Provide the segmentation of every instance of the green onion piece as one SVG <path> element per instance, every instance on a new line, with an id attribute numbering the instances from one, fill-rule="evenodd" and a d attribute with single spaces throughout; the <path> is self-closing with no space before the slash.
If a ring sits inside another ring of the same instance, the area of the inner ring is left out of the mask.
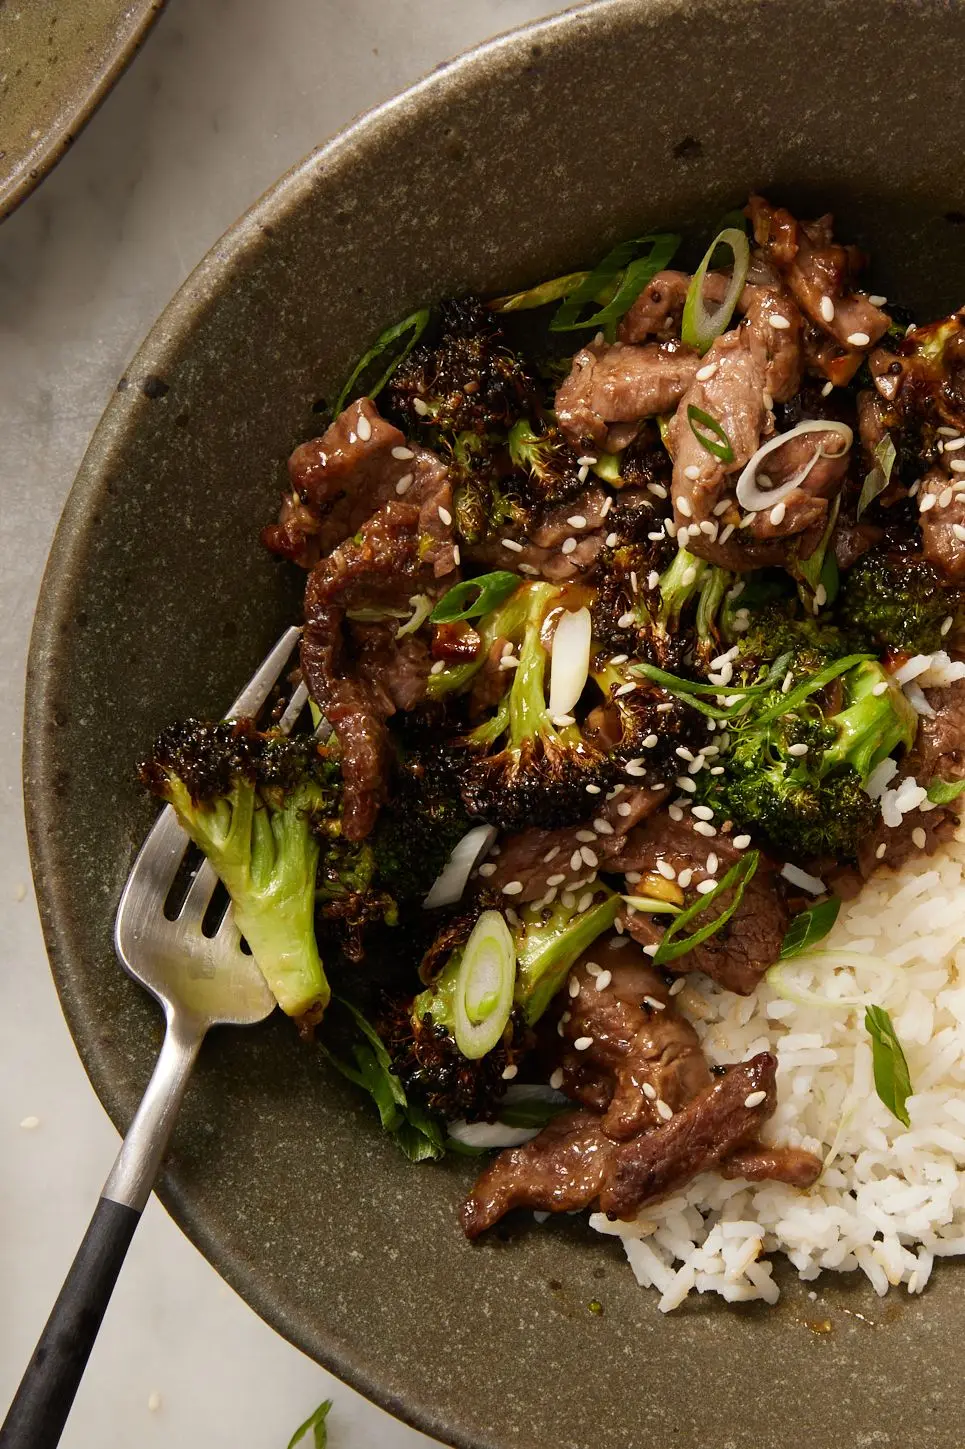
<path id="1" fill-rule="evenodd" d="M 577 271 L 548 280 L 531 288 L 494 299 L 488 303 L 489 309 L 498 313 L 509 313 L 534 309 L 567 297 L 589 277 L 588 271 Z"/>
<path id="2" fill-rule="evenodd" d="M 694 348 L 702 355 L 708 350 L 714 340 L 726 330 L 742 292 L 750 261 L 750 251 L 746 233 L 733 227 L 727 227 L 719 232 L 705 254 L 691 282 L 685 302 L 682 321 L 681 338 L 684 344 Z M 733 272 L 723 300 L 711 312 L 703 300 L 703 286 L 707 272 L 720 247 L 728 249 L 733 256 Z"/>
<path id="3" fill-rule="evenodd" d="M 516 952 L 513 938 L 503 917 L 498 911 L 490 910 L 481 914 L 462 953 L 454 988 L 453 1002 L 455 1039 L 461 1053 L 469 1060 L 479 1060 L 498 1044 L 512 1011 L 516 969 Z"/>
<path id="4" fill-rule="evenodd" d="M 295 1432 L 289 1442 L 287 1449 L 294 1449 L 311 1430 L 312 1433 L 312 1449 L 326 1449 L 328 1441 L 326 1420 L 334 1402 L 330 1399 L 323 1402 Z"/>
<path id="5" fill-rule="evenodd" d="M 553 1100 L 548 1097 L 521 1098 L 511 1103 L 502 1103 L 499 1108 L 498 1123 L 515 1128 L 536 1128 L 541 1129 L 559 1113 L 572 1108 L 572 1103 L 565 1098 Z"/>
<path id="6" fill-rule="evenodd" d="M 842 903 L 839 897 L 831 896 L 826 900 L 800 913 L 793 918 L 781 946 L 780 959 L 787 959 L 799 955 L 830 932 L 838 916 Z"/>
<path id="7" fill-rule="evenodd" d="M 770 692 L 777 681 L 783 678 L 793 654 L 789 650 L 771 664 L 764 679 L 752 685 L 717 685 L 684 679 L 645 662 L 631 666 L 632 672 L 641 673 L 662 686 L 669 692 L 679 696 L 724 695 L 754 696 Z"/>
<path id="8" fill-rule="evenodd" d="M 335 405 L 336 415 L 342 411 L 348 401 L 364 396 L 374 399 L 415 346 L 430 321 L 430 309 L 420 309 L 382 333 L 370 349 L 362 356 L 343 387 Z M 369 386 L 367 374 L 371 372 L 378 379 Z M 390 357 L 386 363 L 384 355 L 388 353 Z"/>
<path id="9" fill-rule="evenodd" d="M 965 789 L 965 779 L 954 782 L 945 781 L 939 778 L 933 778 L 927 788 L 927 798 L 932 802 L 938 805 L 945 805 L 956 799 Z"/>
<path id="10" fill-rule="evenodd" d="M 823 688 L 829 683 L 858 664 L 876 656 L 867 654 L 853 654 L 832 662 L 825 666 L 793 689 L 777 703 L 753 717 L 754 726 L 762 725 L 793 711 L 811 695 Z"/>
<path id="11" fill-rule="evenodd" d="M 692 404 L 687 405 L 687 418 L 694 436 L 703 448 L 725 464 L 734 462 L 733 450 L 727 434 L 719 422 L 703 410 Z M 701 429 L 708 430 L 704 432 L 698 430 L 698 424 Z M 708 431 L 712 436 L 707 436 Z"/>
<path id="12" fill-rule="evenodd" d="M 668 901 L 657 898 L 634 896 L 623 896 L 623 900 L 631 908 L 642 913 L 655 914 L 670 914 L 675 915 L 679 914 L 681 908 Z"/>
<path id="13" fill-rule="evenodd" d="M 623 316 L 655 274 L 669 264 L 680 243 L 680 237 L 675 234 L 650 234 L 621 243 L 613 249 L 566 298 L 548 325 L 553 332 L 612 327 Z M 612 295 L 603 307 L 586 316 L 580 316 L 587 305 L 599 301 L 599 296 L 611 289 Z"/>
<path id="14" fill-rule="evenodd" d="M 856 518 L 860 518 L 863 512 L 888 486 L 897 455 L 894 443 L 889 433 L 879 441 L 874 450 L 874 465 L 865 477 L 857 505 Z"/>
<path id="15" fill-rule="evenodd" d="M 806 609 L 811 613 L 813 600 L 819 585 L 824 585 L 826 595 L 825 604 L 832 603 L 838 592 L 839 578 L 836 560 L 830 549 L 830 543 L 840 507 L 840 494 L 830 504 L 827 524 L 818 545 L 807 560 L 795 559 L 793 571 L 807 587 L 806 591 L 799 590 L 799 594 Z"/>
<path id="16" fill-rule="evenodd" d="M 907 1061 L 888 1012 L 878 1006 L 868 1006 L 865 1016 L 865 1027 L 872 1039 L 873 1069 L 876 1092 L 880 1099 L 892 1114 L 907 1128 L 911 1125 L 906 1103 L 913 1091 Z"/>
<path id="17" fill-rule="evenodd" d="M 420 594 L 409 599 L 413 606 L 413 611 L 410 617 L 395 631 L 397 640 L 417 631 L 421 626 L 431 615 L 432 604 L 428 595 Z"/>
<path id="18" fill-rule="evenodd" d="M 481 617 L 499 606 L 509 598 L 521 582 L 519 576 L 509 571 L 495 571 L 456 584 L 439 600 L 429 617 L 433 623 L 449 623 Z"/>
<path id="19" fill-rule="evenodd" d="M 707 940 L 725 925 L 740 905 L 746 887 L 756 871 L 760 857 L 759 851 L 751 850 L 746 853 L 727 873 L 711 892 L 696 899 L 675 918 L 668 927 L 653 958 L 656 965 L 679 958 Z M 686 927 L 709 908 L 717 898 L 730 889 L 734 892 L 731 902 L 724 908 L 719 916 L 683 939 L 673 939 Z"/>

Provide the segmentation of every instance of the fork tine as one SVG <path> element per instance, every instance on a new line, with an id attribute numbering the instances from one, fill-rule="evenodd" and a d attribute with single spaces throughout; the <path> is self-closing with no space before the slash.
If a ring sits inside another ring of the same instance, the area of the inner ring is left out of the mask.
<path id="1" fill-rule="evenodd" d="M 284 633 L 227 712 L 225 717 L 231 719 L 255 714 L 265 702 L 283 670 L 297 642 L 301 632 L 300 627 L 292 626 Z"/>
<path id="2" fill-rule="evenodd" d="M 277 728 L 285 734 L 290 733 L 306 705 L 308 701 L 308 690 L 306 685 L 303 681 L 296 688 L 278 724 Z"/>
<path id="3" fill-rule="evenodd" d="M 188 889 L 178 915 L 179 922 L 187 923 L 191 916 L 196 917 L 199 928 L 218 882 L 218 876 L 206 858 L 199 867 Z"/>

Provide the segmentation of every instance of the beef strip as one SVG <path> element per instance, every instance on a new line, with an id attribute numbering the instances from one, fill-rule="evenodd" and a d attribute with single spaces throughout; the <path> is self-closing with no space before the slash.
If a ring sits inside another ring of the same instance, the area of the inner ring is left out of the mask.
<path id="1" fill-rule="evenodd" d="M 462 544 L 462 553 L 467 561 L 479 567 L 509 569 L 557 583 L 565 582 L 590 571 L 605 545 L 605 539 L 610 530 L 606 520 L 612 500 L 602 487 L 593 485 L 566 503 L 544 508 L 529 527 L 527 538 L 520 540 L 518 528 L 506 528 L 479 542 Z M 562 544 L 572 536 L 577 546 L 570 552 L 562 553 Z M 582 523 L 572 524 L 572 518 L 582 519 Z M 512 546 L 507 548 L 503 539 L 508 539 Z"/>
<path id="2" fill-rule="evenodd" d="M 642 419 L 672 411 L 690 386 L 701 362 L 697 353 L 676 343 L 639 345 L 593 342 L 575 355 L 570 372 L 556 394 L 556 411 L 559 424 L 574 446 L 616 451 L 631 441 Z"/>
<path id="3" fill-rule="evenodd" d="M 612 942 L 604 951 L 595 943 L 572 970 L 568 994 L 558 999 L 566 1006 L 558 1028 L 569 1048 L 561 1059 L 564 1093 L 603 1112 L 602 1131 L 611 1139 L 623 1141 L 663 1122 L 658 1102 L 678 1111 L 712 1081 L 695 1029 L 674 1007 L 664 976 L 650 964 L 636 943 L 624 939 L 615 950 Z M 591 1043 L 586 1050 L 576 1051 L 571 1044 L 587 1037 Z"/>
<path id="4" fill-rule="evenodd" d="M 843 571 L 851 568 L 862 555 L 877 545 L 884 538 L 884 530 L 876 525 L 864 519 L 858 521 L 839 514 L 832 533 L 831 545 L 838 568 Z"/>
<path id="5" fill-rule="evenodd" d="M 362 528 L 357 539 L 346 541 L 314 567 L 307 585 L 301 659 L 310 694 L 331 724 L 340 742 L 345 790 L 342 824 L 347 839 L 363 839 L 371 830 L 389 785 L 390 748 L 385 722 L 397 709 L 413 709 L 423 698 L 431 661 L 423 641 L 413 636 L 395 641 L 395 624 L 351 624 L 346 611 L 404 609 L 417 592 L 437 597 L 445 587 L 438 576 L 453 573 L 452 539 L 437 510 L 450 500 L 449 477 L 436 459 L 433 468 L 423 462 L 419 489 L 383 506 Z"/>
<path id="6" fill-rule="evenodd" d="M 602 800 L 597 811 L 584 825 L 556 830 L 528 829 L 503 841 L 500 855 L 489 862 L 496 869 L 485 878 L 487 889 L 500 890 L 511 881 L 521 881 L 523 889 L 513 897 L 515 904 L 539 900 L 556 887 L 563 889 L 596 873 L 596 869 L 609 870 L 609 859 L 621 852 L 625 835 L 667 800 L 667 789 L 625 788 L 612 798 Z M 588 867 L 582 859 L 574 866 L 582 845 L 590 844 L 580 836 L 593 836 L 591 847 L 598 861 L 598 867 Z M 599 820 L 608 830 L 596 831 L 592 825 Z"/>
<path id="7" fill-rule="evenodd" d="M 417 493 L 423 476 L 437 467 L 435 457 L 425 449 L 411 449 L 403 433 L 381 417 L 371 400 L 362 398 L 345 409 L 322 436 L 296 447 L 289 460 L 288 468 L 292 491 L 283 502 L 279 522 L 264 529 L 261 538 L 268 548 L 307 568 L 350 536 L 381 506 L 399 495 L 398 489 L 409 477 Z"/>
<path id="8" fill-rule="evenodd" d="M 763 1125 L 776 1108 L 776 1058 L 766 1051 L 746 1062 L 734 1066 L 661 1126 L 620 1145 L 609 1155 L 599 1195 L 600 1210 L 614 1217 L 628 1217 L 644 1204 L 659 1199 L 682 1187 L 700 1172 L 713 1168 L 756 1139 Z"/>
<path id="9" fill-rule="evenodd" d="M 935 714 L 920 718 L 915 744 L 916 776 L 924 785 L 937 778 L 952 782 L 965 778 L 965 680 L 958 680 L 950 685 L 926 690 L 925 697 Z"/>
<path id="10" fill-rule="evenodd" d="M 597 1114 L 585 1110 L 558 1114 L 536 1138 L 519 1147 L 503 1151 L 482 1173 L 461 1209 L 460 1218 L 465 1235 L 473 1240 L 513 1208 L 523 1207 L 552 1212 L 571 1211 L 588 1207 L 599 1194 L 613 1143 L 603 1134 Z"/>
<path id="11" fill-rule="evenodd" d="M 746 887 L 739 907 L 724 926 L 687 954 L 667 964 L 667 969 L 676 974 L 699 970 L 738 994 L 747 995 L 755 990 L 764 972 L 777 960 L 791 916 L 779 888 L 776 864 L 761 852 L 757 871 Z M 607 869 L 656 874 L 658 860 L 668 863 L 677 875 L 688 868 L 692 872 L 689 891 L 711 875 L 706 868 L 709 855 L 717 855 L 718 866 L 713 878 L 719 881 L 743 855 L 723 833 L 709 839 L 694 831 L 690 816 L 676 823 L 663 811 L 630 833 L 619 855 L 610 860 Z M 635 939 L 646 945 L 659 944 L 664 929 L 645 913 L 627 913 L 626 926 Z M 719 896 L 710 909 L 712 916 L 718 916 L 730 897 Z"/>
<path id="12" fill-rule="evenodd" d="M 666 270 L 657 273 L 640 294 L 622 320 L 617 338 L 624 343 L 641 343 L 652 337 L 663 342 L 679 336 L 683 311 L 691 279 L 687 273 L 674 270 Z"/>
<path id="13" fill-rule="evenodd" d="M 756 1144 L 750 1147 L 739 1149 L 724 1160 L 719 1167 L 720 1175 L 726 1179 L 742 1178 L 754 1182 L 767 1180 L 783 1182 L 800 1189 L 807 1189 L 817 1180 L 822 1170 L 821 1160 L 811 1153 L 799 1148 L 789 1147 L 773 1147 Z"/>
<path id="14" fill-rule="evenodd" d="M 956 532 L 956 528 L 965 531 L 965 493 L 955 488 L 961 476 L 956 473 L 950 476 L 939 466 L 930 469 L 921 480 L 918 496 L 923 553 L 925 558 L 943 572 L 948 579 L 957 583 L 965 579 L 965 539 Z M 928 499 L 934 499 L 934 503 L 926 504 Z"/>

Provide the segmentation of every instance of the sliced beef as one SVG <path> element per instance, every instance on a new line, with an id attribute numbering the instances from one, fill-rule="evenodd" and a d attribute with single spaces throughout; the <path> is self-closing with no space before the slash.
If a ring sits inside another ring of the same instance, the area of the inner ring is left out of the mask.
<path id="1" fill-rule="evenodd" d="M 951 782 L 965 778 L 965 679 L 944 687 L 927 689 L 924 694 L 935 714 L 920 718 L 915 744 L 916 778 L 925 785 L 936 778 Z"/>
<path id="2" fill-rule="evenodd" d="M 921 481 L 918 495 L 923 554 L 950 580 L 957 583 L 965 579 L 965 537 L 955 531 L 960 530 L 965 536 L 965 493 L 958 481 L 959 475 L 948 476 L 939 466 L 929 470 Z"/>
<path id="3" fill-rule="evenodd" d="M 313 568 L 306 590 L 301 662 L 311 696 L 331 724 L 340 742 L 345 790 L 342 827 L 348 839 L 362 839 L 370 832 L 389 785 L 390 752 L 385 722 L 398 708 L 411 709 L 423 699 L 431 660 L 421 640 L 411 636 L 395 641 L 396 623 L 352 625 L 346 612 L 374 612 L 405 609 L 413 595 L 424 592 L 437 597 L 446 586 L 435 576 L 440 569 L 451 573 L 453 555 L 448 530 L 438 517 L 438 501 L 450 495 L 444 468 L 436 463 L 435 490 L 425 489 L 422 505 L 408 499 L 387 503 L 362 529 L 358 538 L 346 541 Z"/>
<path id="4" fill-rule="evenodd" d="M 307 568 L 359 529 L 385 502 L 412 490 L 417 498 L 424 485 L 430 486 L 436 460 L 428 450 L 410 448 L 403 433 L 382 418 L 372 402 L 365 397 L 347 407 L 321 437 L 302 444 L 290 456 L 288 467 L 292 491 L 283 503 L 278 523 L 263 530 L 262 539 L 267 547 Z"/>
<path id="5" fill-rule="evenodd" d="M 493 536 L 475 543 L 464 543 L 461 551 L 468 562 L 479 567 L 517 570 L 531 578 L 539 577 L 551 582 L 566 582 L 589 571 L 593 567 L 605 545 L 605 540 L 610 530 L 607 519 L 612 500 L 601 486 L 591 485 L 570 501 L 542 510 L 531 525 L 526 538 L 520 538 L 518 527 L 501 530 Z M 575 541 L 575 548 L 564 553 L 563 546 L 570 537 Z"/>
<path id="6" fill-rule="evenodd" d="M 626 787 L 611 799 L 601 799 L 597 813 L 589 816 L 584 826 L 553 830 L 529 829 L 502 842 L 500 855 L 488 863 L 496 866 L 486 880 L 487 887 L 498 891 L 511 881 L 520 881 L 524 889 L 513 897 L 515 902 L 524 903 L 540 899 L 555 888 L 564 889 L 601 869 L 610 869 L 609 860 L 622 850 L 625 835 L 667 800 L 667 791 Z M 598 866 L 588 865 L 580 849 L 592 851 Z M 604 829 L 593 828 L 598 821 Z"/>
<path id="7" fill-rule="evenodd" d="M 600 1192 L 600 1209 L 614 1217 L 629 1217 L 645 1203 L 653 1202 L 681 1188 L 700 1172 L 713 1168 L 756 1139 L 762 1127 L 776 1108 L 776 1058 L 766 1051 L 732 1068 L 661 1126 L 618 1146 L 609 1157 Z"/>
<path id="8" fill-rule="evenodd" d="M 764 387 L 772 402 L 786 402 L 797 394 L 801 386 L 803 367 L 802 337 L 803 323 L 799 309 L 785 293 L 765 287 L 745 287 L 742 300 L 747 299 L 744 325 L 748 330 L 751 347 L 763 369 Z"/>
<path id="9" fill-rule="evenodd" d="M 726 1179 L 742 1178 L 754 1182 L 769 1180 L 782 1182 L 801 1189 L 811 1187 L 822 1171 L 822 1160 L 804 1149 L 789 1147 L 771 1147 L 757 1144 L 750 1147 L 742 1148 L 729 1156 L 719 1166 L 720 1175 Z"/>
<path id="10" fill-rule="evenodd" d="M 663 342 L 679 336 L 683 311 L 691 279 L 686 272 L 667 270 L 657 273 L 640 294 L 622 320 L 618 335 L 620 342 L 641 343 L 651 337 Z"/>
<path id="11" fill-rule="evenodd" d="M 556 411 L 559 424 L 573 445 L 615 451 L 629 443 L 642 419 L 672 411 L 689 388 L 701 363 L 697 353 L 679 344 L 667 343 L 638 346 L 620 342 L 612 344 L 593 342 L 575 355 L 570 372 L 556 394 Z"/>
<path id="12" fill-rule="evenodd" d="M 570 974 L 569 993 L 558 998 L 566 1006 L 558 1028 L 569 1048 L 562 1056 L 563 1090 L 571 1097 L 603 1112 L 602 1129 L 609 1138 L 622 1141 L 661 1124 L 668 1107 L 676 1112 L 712 1082 L 696 1032 L 674 1007 L 664 976 L 652 967 L 635 942 L 625 940 L 618 949 L 591 947 Z M 590 1046 L 578 1051 L 572 1044 L 589 1039 Z"/>
<path id="13" fill-rule="evenodd" d="M 473 1240 L 513 1208 L 522 1207 L 552 1212 L 579 1210 L 592 1204 L 599 1194 L 613 1144 L 602 1132 L 598 1114 L 577 1110 L 559 1115 L 533 1140 L 521 1146 L 503 1151 L 479 1178 L 461 1210 L 461 1223 L 466 1236 Z"/>
<path id="14" fill-rule="evenodd" d="M 843 571 L 850 569 L 860 557 L 881 542 L 884 536 L 884 529 L 863 519 L 859 521 L 839 515 L 832 532 L 831 545 L 838 567 Z"/>
<path id="15" fill-rule="evenodd" d="M 740 905 L 726 924 L 687 954 L 667 964 L 667 969 L 676 974 L 699 970 L 737 994 L 748 995 L 756 989 L 764 972 L 777 960 L 791 917 L 779 885 L 776 864 L 761 852 L 757 870 L 745 889 Z M 631 832 L 620 854 L 612 859 L 607 869 L 639 872 L 644 875 L 657 873 L 657 861 L 667 862 L 678 876 L 683 869 L 692 871 L 688 892 L 708 878 L 721 879 L 743 854 L 726 834 L 708 838 L 695 831 L 689 816 L 676 823 L 664 812 Z M 627 915 L 627 929 L 641 944 L 658 945 L 664 929 L 645 913 L 632 913 Z M 708 913 L 708 920 L 718 916 L 729 900 L 729 892 L 715 900 Z M 707 872 L 708 856 L 717 855 L 717 872 Z"/>

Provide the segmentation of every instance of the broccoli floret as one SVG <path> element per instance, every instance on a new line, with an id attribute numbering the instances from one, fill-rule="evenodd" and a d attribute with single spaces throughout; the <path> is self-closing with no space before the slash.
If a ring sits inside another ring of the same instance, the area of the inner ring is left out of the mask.
<path id="1" fill-rule="evenodd" d="M 191 720 L 167 729 L 157 740 L 151 755 L 140 767 L 140 779 L 150 791 L 173 807 L 182 826 L 211 863 L 230 894 L 236 922 L 279 1005 L 290 1016 L 319 1019 L 331 995 L 316 943 L 314 917 L 319 842 L 312 822 L 329 817 L 339 793 L 337 767 L 309 740 L 260 733 L 247 721 L 212 724 Z"/>
<path id="2" fill-rule="evenodd" d="M 441 872 L 452 851 L 472 825 L 459 795 L 460 778 L 449 753 L 427 747 L 400 751 L 390 803 L 381 811 L 372 842 L 373 859 L 380 885 L 402 904 L 422 901 Z"/>
<path id="3" fill-rule="evenodd" d="M 771 661 L 790 654 L 789 667 L 795 681 L 815 672 L 830 661 L 855 651 L 855 640 L 827 621 L 802 612 L 799 599 L 795 596 L 781 595 L 767 599 L 761 606 L 749 609 L 750 628 L 738 633 L 728 632 L 728 637 L 738 641 L 740 649 L 738 660 Z M 734 601 L 739 604 L 744 602 L 744 594 Z"/>
<path id="4" fill-rule="evenodd" d="M 454 934 L 450 927 L 444 934 L 442 950 L 429 953 L 434 961 L 443 960 L 433 982 L 406 1005 L 399 1004 L 379 1024 L 395 1069 L 408 1095 L 446 1117 L 495 1118 L 506 1082 L 504 1071 L 518 1063 L 534 1041 L 530 1030 L 544 1013 L 577 959 L 614 920 L 622 903 L 617 895 L 600 885 L 588 910 L 561 905 L 521 907 L 506 932 L 513 945 L 504 965 L 515 974 L 509 1012 L 495 1022 L 495 1031 L 502 1029 L 495 1044 L 479 1057 L 467 1058 L 457 1045 L 459 991 L 467 992 L 466 1006 L 472 996 L 463 971 L 469 917 Z M 486 965 L 484 1003 L 489 999 L 491 966 Z"/>
<path id="5" fill-rule="evenodd" d="M 556 723 L 549 713 L 544 682 L 549 655 L 541 639 L 542 622 L 562 591 L 551 584 L 531 584 L 516 592 L 514 602 L 521 593 L 526 613 L 517 665 L 508 694 L 504 695 L 496 714 L 461 739 L 469 757 L 463 774 L 462 797 L 469 814 L 513 832 L 532 826 L 555 828 L 584 819 L 587 813 L 587 784 L 605 788 L 613 777 L 613 766 L 604 753 L 585 739 L 577 723 Z"/>
<path id="6" fill-rule="evenodd" d="M 762 835 L 780 850 L 801 859 L 830 855 L 840 859 L 854 858 L 861 840 L 875 827 L 879 809 L 863 789 L 873 769 L 899 747 L 910 748 L 918 725 L 915 712 L 880 664 L 869 660 L 856 664 L 843 676 L 844 708 L 826 715 L 812 696 L 777 717 L 756 724 L 752 713 L 747 722 L 732 726 L 729 751 L 721 758 L 724 773 L 716 778 L 702 772 L 698 779 L 699 796 L 721 816 Z M 755 713 L 772 712 L 781 695 L 761 695 Z"/>
<path id="7" fill-rule="evenodd" d="M 531 410 L 537 387 L 528 370 L 508 346 L 491 313 L 475 298 L 442 302 L 439 338 L 433 343 L 415 348 L 396 371 L 386 388 L 387 412 L 401 421 L 408 432 L 429 433 L 430 441 L 442 435 L 506 433 L 522 414 Z"/>
<path id="8" fill-rule="evenodd" d="M 674 754 L 679 747 L 689 748 L 695 754 L 707 737 L 706 724 L 702 717 L 681 699 L 669 693 L 638 673 L 631 661 L 601 653 L 591 663 L 591 677 L 605 696 L 600 715 L 592 714 L 589 721 L 596 724 L 606 740 L 611 757 L 624 765 L 629 759 L 643 758 L 652 766 L 655 776 L 661 779 L 674 778 L 679 772 L 681 759 Z"/>
<path id="9" fill-rule="evenodd" d="M 843 624 L 879 647 L 888 647 L 926 654 L 942 648 L 944 620 L 961 612 L 961 591 L 950 587 L 929 562 L 918 556 L 902 556 L 875 549 L 859 558 L 845 578 L 838 602 L 838 613 Z"/>
<path id="10" fill-rule="evenodd" d="M 529 420 L 523 417 L 510 430 L 508 441 L 510 459 L 522 475 L 521 494 L 531 506 L 566 502 L 586 488 L 586 470 L 578 463 L 577 456 L 555 424 L 537 433 Z"/>

